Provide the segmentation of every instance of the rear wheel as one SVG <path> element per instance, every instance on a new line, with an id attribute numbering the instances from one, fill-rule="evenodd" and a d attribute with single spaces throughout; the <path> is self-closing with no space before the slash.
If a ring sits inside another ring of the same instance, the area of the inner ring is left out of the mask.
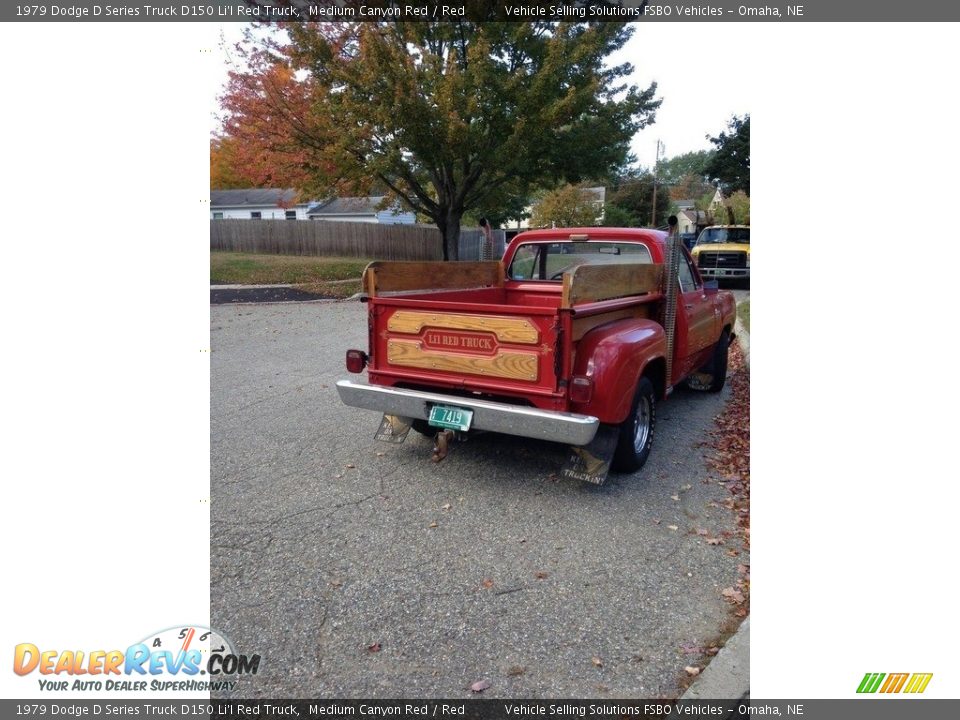
<path id="1" fill-rule="evenodd" d="M 728 360 L 728 354 L 730 342 L 729 332 L 724 329 L 714 349 L 713 356 L 708 366 L 711 379 L 709 384 L 706 388 L 708 392 L 720 392 L 724 386 L 727 374 Z"/>
<path id="2" fill-rule="evenodd" d="M 656 397 L 652 383 L 648 378 L 642 377 L 638 383 L 629 415 L 620 425 L 618 442 L 613 461 L 613 468 L 622 472 L 632 472 L 641 468 L 648 458 L 653 442 L 656 412 Z"/>

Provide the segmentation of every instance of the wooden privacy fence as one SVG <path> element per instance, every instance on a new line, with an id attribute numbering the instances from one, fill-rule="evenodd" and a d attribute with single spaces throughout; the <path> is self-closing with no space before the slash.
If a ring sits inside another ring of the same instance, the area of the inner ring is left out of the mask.
<path id="1" fill-rule="evenodd" d="M 215 250 L 292 255 L 358 257 L 391 260 L 442 260 L 441 237 L 436 227 L 421 225 L 382 225 L 371 223 L 277 220 L 221 219 L 210 221 L 210 249 Z"/>
<path id="2" fill-rule="evenodd" d="M 483 237 L 481 228 L 466 228 L 461 230 L 459 245 L 459 260 L 464 261 L 491 260 L 499 260 L 503 255 L 505 248 L 505 234 L 503 230 L 492 230 L 492 255 L 487 258 L 481 257 L 481 245 Z"/>

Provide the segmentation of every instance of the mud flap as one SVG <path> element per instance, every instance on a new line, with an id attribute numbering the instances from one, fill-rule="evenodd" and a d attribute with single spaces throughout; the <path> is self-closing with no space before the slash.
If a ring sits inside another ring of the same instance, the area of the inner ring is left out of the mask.
<path id="1" fill-rule="evenodd" d="M 562 477 L 600 485 L 605 482 L 616 447 L 619 435 L 619 430 L 616 426 L 601 425 L 592 441 L 587 446 L 570 446 L 568 458 L 560 473 Z"/>
<path id="2" fill-rule="evenodd" d="M 399 444 L 404 442 L 411 428 L 412 420 L 406 417 L 384 414 L 380 425 L 375 435 L 375 439 L 396 444 Z"/>

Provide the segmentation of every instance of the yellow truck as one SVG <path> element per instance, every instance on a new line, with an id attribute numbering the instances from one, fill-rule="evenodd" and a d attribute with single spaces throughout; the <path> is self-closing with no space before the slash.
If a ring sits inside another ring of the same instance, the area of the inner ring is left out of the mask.
<path id="1" fill-rule="evenodd" d="M 691 253 L 703 279 L 728 280 L 749 280 L 750 272 L 750 227 L 746 225 L 712 225 L 702 230 Z"/>

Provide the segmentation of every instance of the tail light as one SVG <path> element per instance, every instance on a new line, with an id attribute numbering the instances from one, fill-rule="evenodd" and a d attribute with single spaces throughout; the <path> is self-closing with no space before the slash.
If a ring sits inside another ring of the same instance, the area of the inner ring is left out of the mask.
<path id="1" fill-rule="evenodd" d="M 346 352 L 346 367 L 349 372 L 354 373 L 361 373 L 366 366 L 368 361 L 368 357 L 366 353 L 360 350 L 351 349 Z"/>
<path id="2" fill-rule="evenodd" d="M 570 401 L 577 404 L 585 404 L 590 402 L 592 398 L 593 382 L 591 378 L 582 376 L 574 376 L 571 381 L 570 386 Z"/>

